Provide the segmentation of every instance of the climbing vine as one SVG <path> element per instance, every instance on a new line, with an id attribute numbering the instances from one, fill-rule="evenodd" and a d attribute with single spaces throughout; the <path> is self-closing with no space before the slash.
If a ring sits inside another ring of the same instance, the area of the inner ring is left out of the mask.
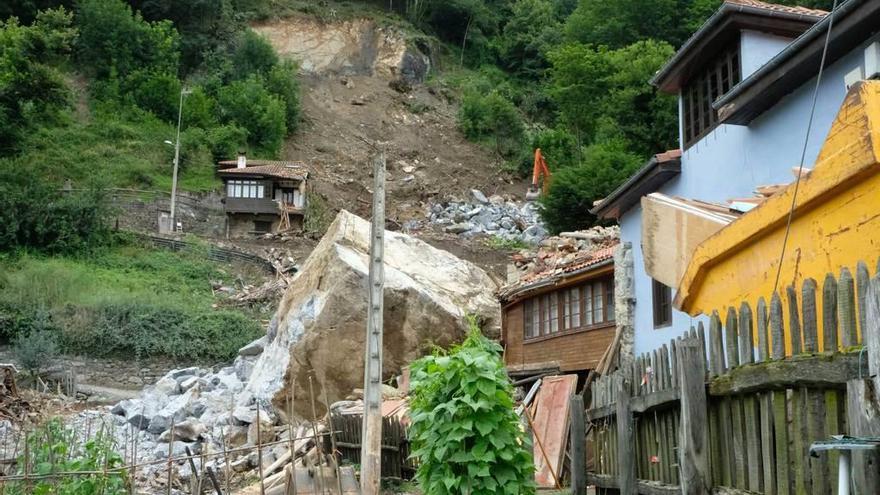
<path id="1" fill-rule="evenodd" d="M 500 358 L 501 346 L 483 337 L 473 319 L 470 333 L 466 340 L 448 353 L 438 352 L 413 363 L 410 438 L 413 445 L 413 456 L 419 460 L 417 478 L 425 495 L 470 494 L 534 494 L 534 470 L 531 450 L 526 442 L 513 407 L 512 388 Z"/>

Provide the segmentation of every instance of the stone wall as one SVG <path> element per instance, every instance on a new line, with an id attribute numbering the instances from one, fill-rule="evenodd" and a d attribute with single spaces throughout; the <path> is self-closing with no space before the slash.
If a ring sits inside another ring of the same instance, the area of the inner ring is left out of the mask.
<path id="1" fill-rule="evenodd" d="M 104 359 L 76 356 L 60 356 L 55 361 L 50 374 L 60 376 L 68 371 L 72 372 L 76 378 L 76 383 L 126 389 L 139 389 L 147 385 L 153 384 L 170 370 L 176 367 L 172 360 L 154 359 L 145 360 L 125 359 Z M 0 362 L 16 362 L 10 347 L 0 346 Z"/>

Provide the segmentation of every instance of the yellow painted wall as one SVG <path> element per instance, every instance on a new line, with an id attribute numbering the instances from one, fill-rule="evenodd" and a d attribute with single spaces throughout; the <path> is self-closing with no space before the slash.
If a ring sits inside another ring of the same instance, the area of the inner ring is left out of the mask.
<path id="1" fill-rule="evenodd" d="M 817 293 L 818 321 L 822 321 L 822 285 L 827 272 L 838 278 L 842 267 L 848 267 L 855 277 L 857 261 L 865 261 L 874 276 L 880 251 L 880 120 L 880 82 L 866 82 L 851 89 L 826 140 L 812 173 L 801 182 L 786 252 L 783 259 L 778 291 L 782 297 L 786 324 L 788 329 L 788 304 L 785 287 L 794 284 L 800 300 L 802 283 L 807 278 L 814 278 L 818 285 Z M 716 309 L 723 319 L 729 306 L 738 308 L 743 301 L 748 302 L 754 311 L 760 296 L 769 304 L 779 263 L 786 223 L 794 192 L 792 185 L 706 240 L 697 248 L 680 285 L 675 305 L 692 315 L 709 314 Z M 824 338 L 819 334 L 820 349 Z"/>

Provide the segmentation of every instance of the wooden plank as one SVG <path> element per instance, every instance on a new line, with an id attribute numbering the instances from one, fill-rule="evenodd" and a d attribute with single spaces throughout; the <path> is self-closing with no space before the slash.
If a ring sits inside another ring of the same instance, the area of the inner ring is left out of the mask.
<path id="1" fill-rule="evenodd" d="M 713 311 L 710 321 L 710 353 L 711 375 L 713 377 L 721 375 L 726 370 L 722 338 L 722 330 L 719 316 L 717 311 Z"/>
<path id="2" fill-rule="evenodd" d="M 828 438 L 825 429 L 825 404 L 824 391 L 820 390 L 808 390 L 807 394 L 807 418 L 809 435 L 807 438 L 807 450 L 809 450 L 809 445 L 814 441 L 823 440 Z M 827 456 L 824 455 L 817 457 L 810 456 L 808 452 L 807 459 L 809 463 L 811 479 L 812 493 L 815 495 L 825 495 L 831 492 L 828 481 Z"/>
<path id="3" fill-rule="evenodd" d="M 739 318 L 739 352 L 740 364 L 748 364 L 755 362 L 754 353 L 754 335 L 752 313 L 750 306 L 745 301 L 740 305 Z"/>
<path id="4" fill-rule="evenodd" d="M 843 334 L 842 341 L 844 348 L 857 345 L 860 341 L 857 336 L 864 334 L 866 326 L 866 320 L 867 316 L 865 304 L 868 286 L 870 279 L 868 268 L 864 261 L 859 261 L 857 265 L 856 276 L 858 318 L 858 335 L 851 335 Z"/>
<path id="5" fill-rule="evenodd" d="M 836 352 L 838 348 L 838 284 L 833 274 L 828 273 L 825 278 L 822 291 L 822 306 L 823 310 L 822 325 L 823 343 L 822 352 Z"/>
<path id="6" fill-rule="evenodd" d="M 772 393 L 761 393 L 758 398 L 758 402 L 761 442 L 761 463 L 763 472 L 761 489 L 765 495 L 773 495 L 776 493 L 775 464 L 773 428 L 774 428 L 773 420 Z"/>
<path id="7" fill-rule="evenodd" d="M 552 488 L 556 486 L 557 479 L 561 474 L 561 469 L 564 461 L 568 435 L 568 421 L 569 413 L 568 408 L 570 397 L 576 392 L 577 374 L 543 377 L 541 387 L 533 403 L 531 412 L 527 411 L 531 415 L 531 425 L 536 439 L 533 450 L 536 471 L 535 480 L 539 487 Z"/>
<path id="8" fill-rule="evenodd" d="M 584 405 L 582 396 L 578 394 L 573 394 L 570 399 L 569 411 L 570 413 L 570 438 L 569 442 L 571 455 L 571 491 L 572 495 L 586 495 L 586 455 L 585 446 L 586 435 L 585 431 Z"/>
<path id="9" fill-rule="evenodd" d="M 721 449 L 722 479 L 723 486 L 733 486 L 736 474 L 735 465 L 735 460 L 733 452 L 733 437 L 731 417 L 732 407 L 730 397 L 724 397 L 719 403 L 719 419 L 721 435 L 720 442 Z"/>
<path id="10" fill-rule="evenodd" d="M 792 420 L 791 424 L 792 446 L 791 461 L 796 493 L 803 494 L 810 492 L 810 480 L 808 452 L 809 443 L 808 439 L 809 433 L 807 428 L 806 411 L 806 388 L 798 388 L 791 391 L 791 400 L 790 404 Z"/>
<path id="11" fill-rule="evenodd" d="M 840 420 L 840 406 L 842 402 L 839 398 L 842 392 L 837 390 L 824 390 L 825 427 L 826 436 L 838 435 L 844 433 Z M 833 492 L 828 492 L 837 494 L 839 453 L 834 451 L 830 451 L 826 453 L 827 457 L 827 472 L 829 484 Z"/>
<path id="12" fill-rule="evenodd" d="M 708 376 L 709 369 L 708 356 L 708 348 L 706 344 L 707 340 L 706 339 L 705 329 L 702 321 L 699 321 L 697 327 L 697 336 L 700 342 L 703 352 L 704 368 L 706 371 Z"/>
<path id="13" fill-rule="evenodd" d="M 635 454 L 633 446 L 633 430 L 631 413 L 629 408 L 630 404 L 630 392 L 626 381 L 622 375 L 616 375 L 615 380 L 615 387 L 617 394 L 617 455 L 619 490 L 621 495 L 635 495 L 635 464 L 633 460 Z"/>
<path id="14" fill-rule="evenodd" d="M 725 340 L 727 364 L 727 369 L 729 370 L 740 365 L 739 354 L 739 343 L 737 327 L 737 320 L 736 311 L 733 307 L 729 307 L 728 310 L 724 329 L 725 331 Z"/>
<path id="15" fill-rule="evenodd" d="M 819 349 L 818 342 L 818 331 L 817 314 L 816 295 L 817 285 L 815 280 L 811 278 L 807 278 L 803 283 L 802 290 L 802 310 L 803 322 L 804 352 L 809 353 L 817 353 Z"/>
<path id="16" fill-rule="evenodd" d="M 679 342 L 677 369 L 677 373 L 681 381 L 681 412 L 679 432 L 679 456 L 678 460 L 682 495 L 707 495 L 711 487 L 709 464 L 710 457 L 709 448 L 707 409 L 707 397 L 702 377 L 705 373 L 702 355 L 704 351 L 699 341 L 689 340 Z"/>
<path id="17" fill-rule="evenodd" d="M 639 495 L 677 495 L 681 493 L 680 487 L 676 485 L 671 485 L 643 480 L 637 480 L 635 489 Z M 588 483 L 601 488 L 618 489 L 620 485 L 617 479 L 612 476 L 590 473 L 589 472 L 587 477 Z"/>
<path id="18" fill-rule="evenodd" d="M 759 412 L 757 406 L 757 400 L 755 394 L 747 395 L 742 399 L 743 405 L 743 417 L 745 424 L 745 440 L 747 459 L 747 483 L 746 487 L 750 490 L 756 492 L 760 491 L 763 485 L 763 471 L 761 451 L 761 432 L 759 426 Z"/>
<path id="19" fill-rule="evenodd" d="M 722 396 L 772 390 L 778 390 L 795 387 L 832 388 L 843 388 L 846 382 L 858 376 L 859 364 L 859 353 L 811 356 L 803 355 L 785 360 L 758 363 L 732 371 L 728 374 L 713 379 L 708 383 L 711 396 Z"/>
<path id="20" fill-rule="evenodd" d="M 670 376 L 671 380 L 670 382 L 671 388 L 675 389 L 679 387 L 678 378 L 678 374 L 676 365 L 677 361 L 677 340 L 671 340 L 669 346 L 670 356 L 671 372 Z"/>
<path id="21" fill-rule="evenodd" d="M 774 435 L 776 478 L 776 494 L 781 495 L 787 495 L 791 493 L 791 482 L 790 477 L 791 467 L 789 463 L 789 442 L 787 412 L 787 394 L 785 390 L 772 392 L 772 404 L 774 420 Z"/>
<path id="22" fill-rule="evenodd" d="M 758 336 L 758 350 L 757 361 L 766 361 L 770 359 L 770 351 L 768 329 L 768 314 L 766 302 L 764 298 L 760 297 L 757 304 L 756 324 Z"/>
<path id="23" fill-rule="evenodd" d="M 870 380 L 857 379 L 850 381 L 847 385 L 846 415 L 849 435 L 860 437 L 880 437 L 880 423 L 877 419 L 880 415 L 880 406 Z M 873 494 L 880 493 L 880 454 L 876 452 L 854 452 L 852 456 L 852 470 L 854 490 L 854 494 Z M 867 316 L 869 328 L 872 324 L 870 320 L 872 313 L 868 309 Z M 875 321 L 873 325 L 880 323 Z"/>
<path id="24" fill-rule="evenodd" d="M 845 266 L 841 271 L 840 280 L 838 284 L 837 299 L 837 304 L 839 324 L 840 343 L 844 349 L 848 349 L 856 345 L 857 339 L 857 327 L 855 295 L 854 280 L 849 270 Z M 860 266 L 864 266 L 863 262 Z"/>
<path id="25" fill-rule="evenodd" d="M 880 273 L 870 281 L 866 294 L 866 327 L 862 337 L 865 347 L 868 366 L 868 372 L 869 376 L 873 377 L 874 386 L 874 390 L 880 393 Z"/>
<path id="26" fill-rule="evenodd" d="M 734 487 L 741 488 L 746 488 L 746 468 L 748 461 L 745 443 L 745 433 L 742 402 L 739 397 L 732 397 L 730 401 L 731 413 L 731 426 L 734 468 Z M 728 363 L 732 369 L 728 371 L 728 375 L 740 369 L 739 341 L 738 322 L 735 308 L 729 307 L 727 315 L 725 329 Z"/>
<path id="27" fill-rule="evenodd" d="M 709 403 L 708 408 L 708 415 L 710 438 L 709 437 L 711 482 L 712 485 L 719 485 L 723 483 L 723 464 L 721 435 L 721 426 L 718 411 L 718 405 L 714 403 Z M 680 432 L 683 428 L 679 428 Z"/>
<path id="28" fill-rule="evenodd" d="M 778 360 L 785 358 L 785 340 L 783 316 L 783 312 L 781 298 L 775 291 L 771 299 L 770 318 L 771 346 L 771 359 Z"/>
<path id="29" fill-rule="evenodd" d="M 802 346 L 800 321 L 798 309 L 798 303 L 796 291 L 792 285 L 786 288 L 788 312 L 789 316 L 788 320 L 790 330 L 789 334 L 791 350 L 791 355 L 796 355 L 801 353 Z"/>

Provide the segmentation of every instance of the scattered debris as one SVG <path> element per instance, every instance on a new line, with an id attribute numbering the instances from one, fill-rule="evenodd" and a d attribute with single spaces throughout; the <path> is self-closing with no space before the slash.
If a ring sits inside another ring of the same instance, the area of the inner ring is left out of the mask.
<path id="1" fill-rule="evenodd" d="M 504 292 L 535 280 L 548 278 L 557 273 L 566 273 L 583 263 L 587 263 L 598 255 L 606 254 L 603 250 L 616 246 L 619 242 L 620 228 L 616 226 L 603 227 L 597 226 L 586 230 L 571 232 L 564 232 L 557 236 L 549 237 L 542 240 L 536 249 L 525 249 L 511 256 L 511 267 L 508 272 L 508 285 L 501 291 Z"/>
<path id="2" fill-rule="evenodd" d="M 30 409 L 29 403 L 22 398 L 18 392 L 15 375 L 18 371 L 15 365 L 7 363 L 0 363 L 0 421 L 22 422 Z"/>
<path id="3" fill-rule="evenodd" d="M 524 203 L 496 195 L 487 198 L 480 190 L 471 190 L 472 201 L 459 201 L 455 200 L 443 203 L 435 203 L 430 205 L 426 214 L 430 224 L 441 228 L 446 232 L 469 238 L 479 234 L 498 237 L 508 241 L 517 241 L 529 244 L 538 244 L 548 233 L 540 219 L 537 205 L 533 203 Z"/>

